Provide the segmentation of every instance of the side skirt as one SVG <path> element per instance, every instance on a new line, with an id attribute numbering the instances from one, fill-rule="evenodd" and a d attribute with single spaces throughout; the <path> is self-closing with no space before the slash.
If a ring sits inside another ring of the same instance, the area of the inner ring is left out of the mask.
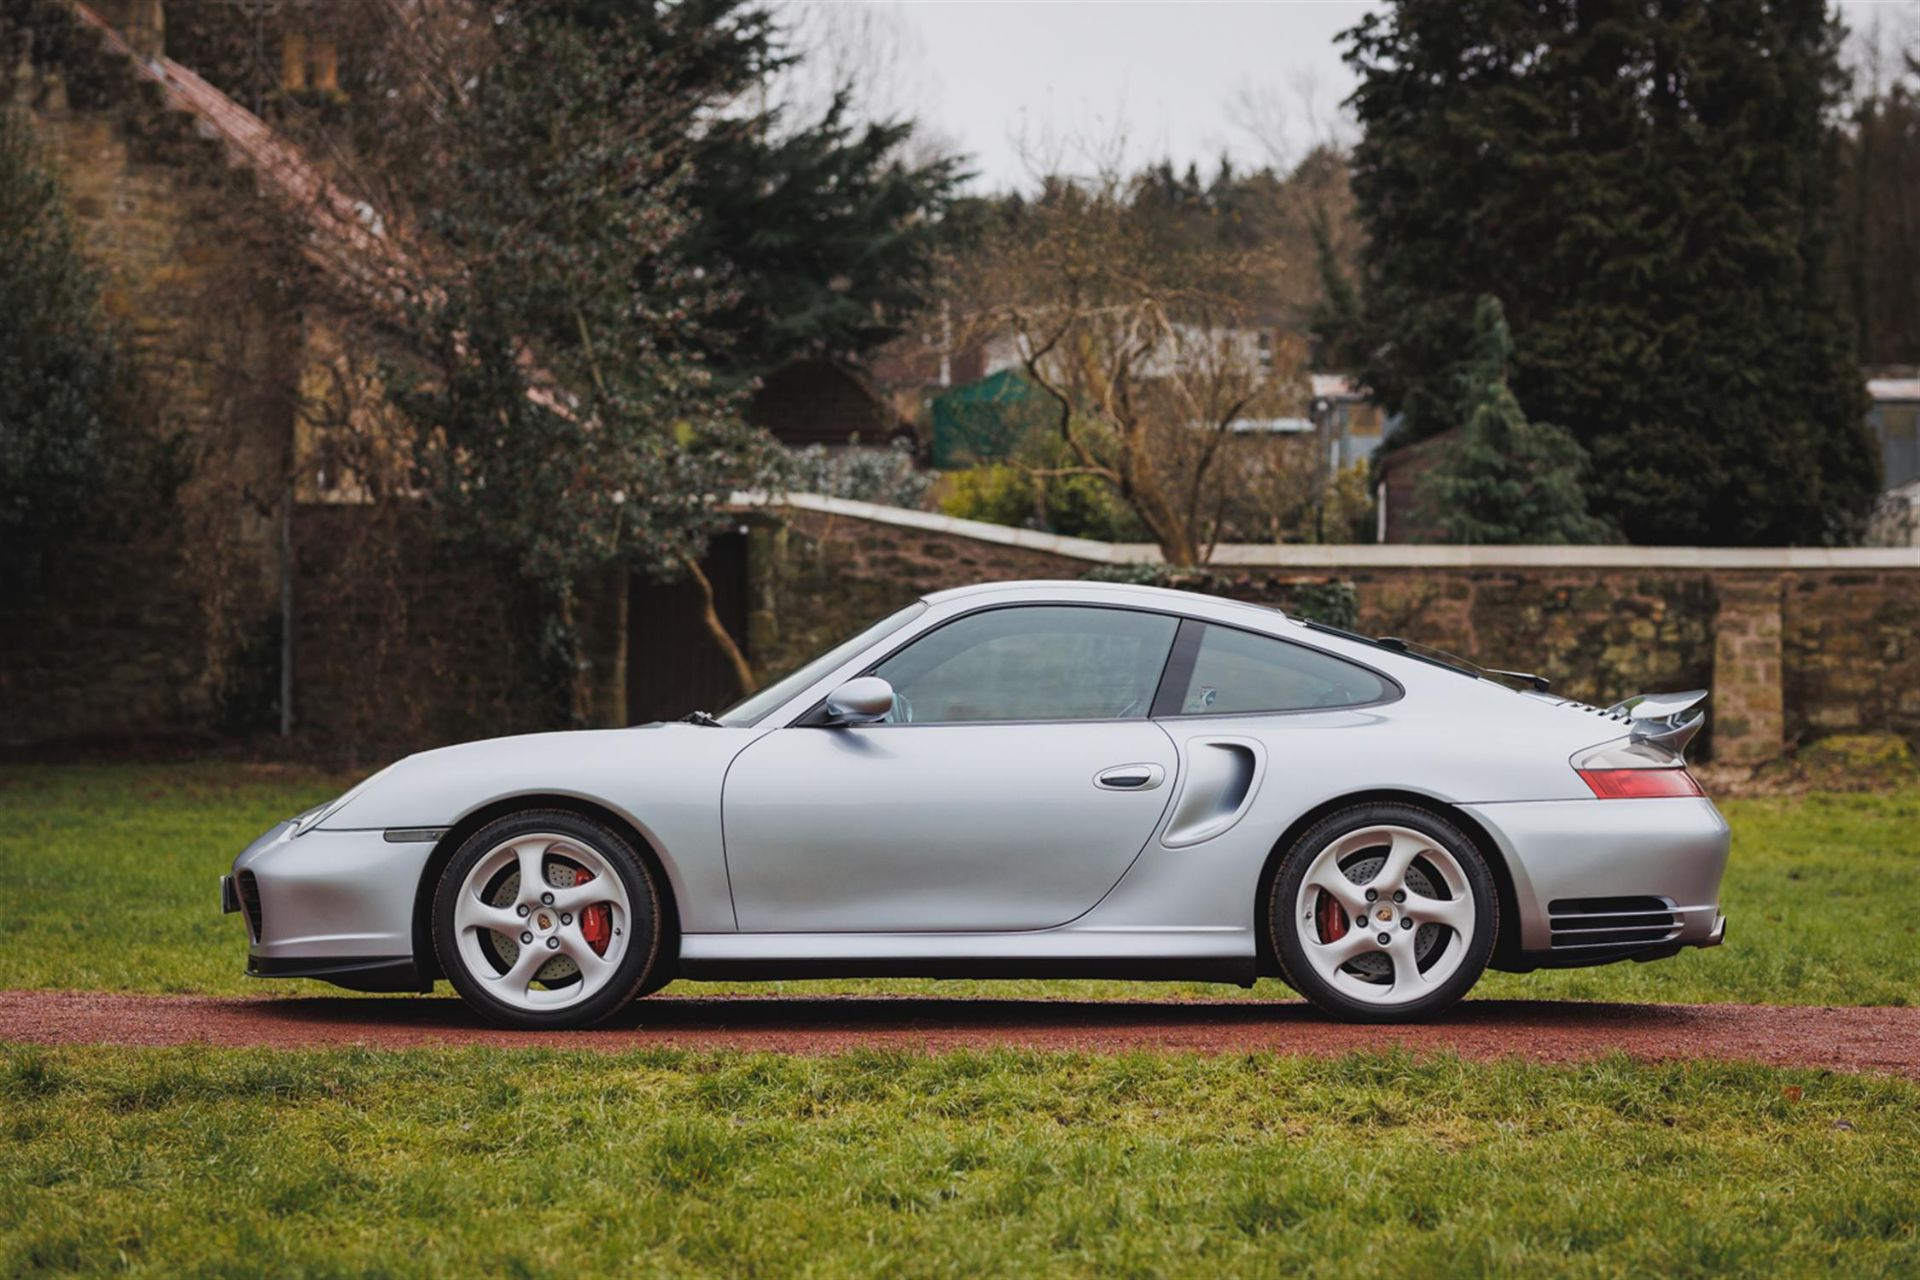
<path id="1" fill-rule="evenodd" d="M 1215 982 L 1251 986 L 1257 976 L 1251 930 L 1068 930 L 1021 934 L 694 934 L 683 936 L 675 974 L 696 981 L 768 981 L 785 979 L 890 977 L 917 978 L 1090 979 Z"/>
<path id="2" fill-rule="evenodd" d="M 746 960 L 680 960 L 676 976 L 695 981 L 769 981 L 838 978 L 1038 979 L 1107 979 L 1111 980 L 1227 983 L 1251 988 L 1256 977 L 1254 960 L 1148 960 L 1103 958 L 1045 958 L 1024 960 L 1007 958 L 941 959 L 910 957 L 851 957 L 832 959 Z"/>

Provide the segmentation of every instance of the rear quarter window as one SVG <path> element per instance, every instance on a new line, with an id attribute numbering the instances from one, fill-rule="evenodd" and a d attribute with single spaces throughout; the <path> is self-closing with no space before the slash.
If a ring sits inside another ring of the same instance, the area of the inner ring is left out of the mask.
<path id="1" fill-rule="evenodd" d="M 1211 623 L 1205 624 L 1192 672 L 1174 714 L 1197 715 L 1298 711 L 1372 704 L 1390 700 L 1399 692 L 1388 680 L 1364 667 L 1311 647 Z"/>

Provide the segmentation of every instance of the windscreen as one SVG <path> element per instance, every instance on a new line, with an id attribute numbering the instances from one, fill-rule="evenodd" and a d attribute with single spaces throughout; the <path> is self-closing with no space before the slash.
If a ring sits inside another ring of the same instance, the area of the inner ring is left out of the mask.
<path id="1" fill-rule="evenodd" d="M 837 667 L 880 640 L 905 626 L 928 607 L 923 601 L 918 601 L 872 625 L 773 683 L 737 702 L 718 717 L 722 724 L 730 726 L 751 726 Z"/>

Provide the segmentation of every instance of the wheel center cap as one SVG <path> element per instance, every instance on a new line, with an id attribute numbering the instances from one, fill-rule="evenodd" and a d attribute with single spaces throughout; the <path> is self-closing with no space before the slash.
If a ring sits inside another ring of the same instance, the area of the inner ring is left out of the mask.
<path id="1" fill-rule="evenodd" d="M 1378 906 L 1375 912 L 1375 917 L 1378 922 L 1383 923 L 1389 923 L 1392 921 L 1394 914 L 1391 906 L 1382 904 Z"/>
<path id="2" fill-rule="evenodd" d="M 543 931 L 551 929 L 553 925 L 552 916 L 544 910 L 536 913 L 535 918 L 536 927 Z"/>

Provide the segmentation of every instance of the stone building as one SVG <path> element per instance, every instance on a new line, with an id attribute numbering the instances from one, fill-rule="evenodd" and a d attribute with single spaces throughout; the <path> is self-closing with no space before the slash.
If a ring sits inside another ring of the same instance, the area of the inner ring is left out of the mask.
<path id="1" fill-rule="evenodd" d="M 128 545 L 82 545 L 62 565 L 49 598 L 24 615 L 4 609 L 0 687 L 7 736 L 108 737 L 134 724 L 153 734 L 202 733 L 231 720 L 255 718 L 262 670 L 271 683 L 275 660 L 285 494 L 302 332 L 284 304 L 282 245 L 270 226 L 249 226 L 250 251 L 234 253 L 238 231 L 225 213 L 250 185 L 230 168 L 220 143 L 203 136 L 152 81 L 137 74 L 135 57 L 158 57 L 165 25 L 159 0 L 124 0 L 103 6 L 126 34 L 109 43 L 85 12 L 41 4 L 34 24 L 0 31 L 1 99 L 27 113 L 63 188 L 83 251 L 103 269 L 103 306 L 127 339 L 159 426 L 182 437 L 193 466 L 172 514 Z"/>
<path id="2" fill-rule="evenodd" d="M 396 725 L 458 705 L 460 726 L 523 727 L 539 720 L 524 698 L 526 653 L 476 638 L 508 589 L 486 582 L 457 593 L 471 612 L 418 614 L 397 581 L 435 572 L 442 554 L 420 535 L 415 512 L 367 507 L 367 456 L 388 439 L 377 375 L 384 352 L 332 301 L 383 279 L 405 255 L 381 222 L 267 123 L 166 53 L 168 12 L 158 0 L 14 0 L 0 29 L 1 99 L 28 114 L 65 195 L 83 252 L 100 270 L 106 312 L 123 333 L 159 429 L 183 441 L 189 474 L 175 501 L 124 544 L 82 543 L 36 602 L 0 601 L 0 742 L 28 752 L 36 742 L 209 741 L 301 726 L 327 731 L 343 713 L 293 696 L 305 675 L 322 685 L 343 673 L 303 671 L 303 637 L 317 656 L 354 648 L 324 643 L 335 628 L 358 626 L 365 641 L 351 663 L 391 680 L 384 712 Z M 292 22 L 284 33 L 282 73 L 299 90 L 331 87 L 339 71 L 331 46 Z M 362 506 L 351 523 L 305 520 L 305 511 Z"/>

